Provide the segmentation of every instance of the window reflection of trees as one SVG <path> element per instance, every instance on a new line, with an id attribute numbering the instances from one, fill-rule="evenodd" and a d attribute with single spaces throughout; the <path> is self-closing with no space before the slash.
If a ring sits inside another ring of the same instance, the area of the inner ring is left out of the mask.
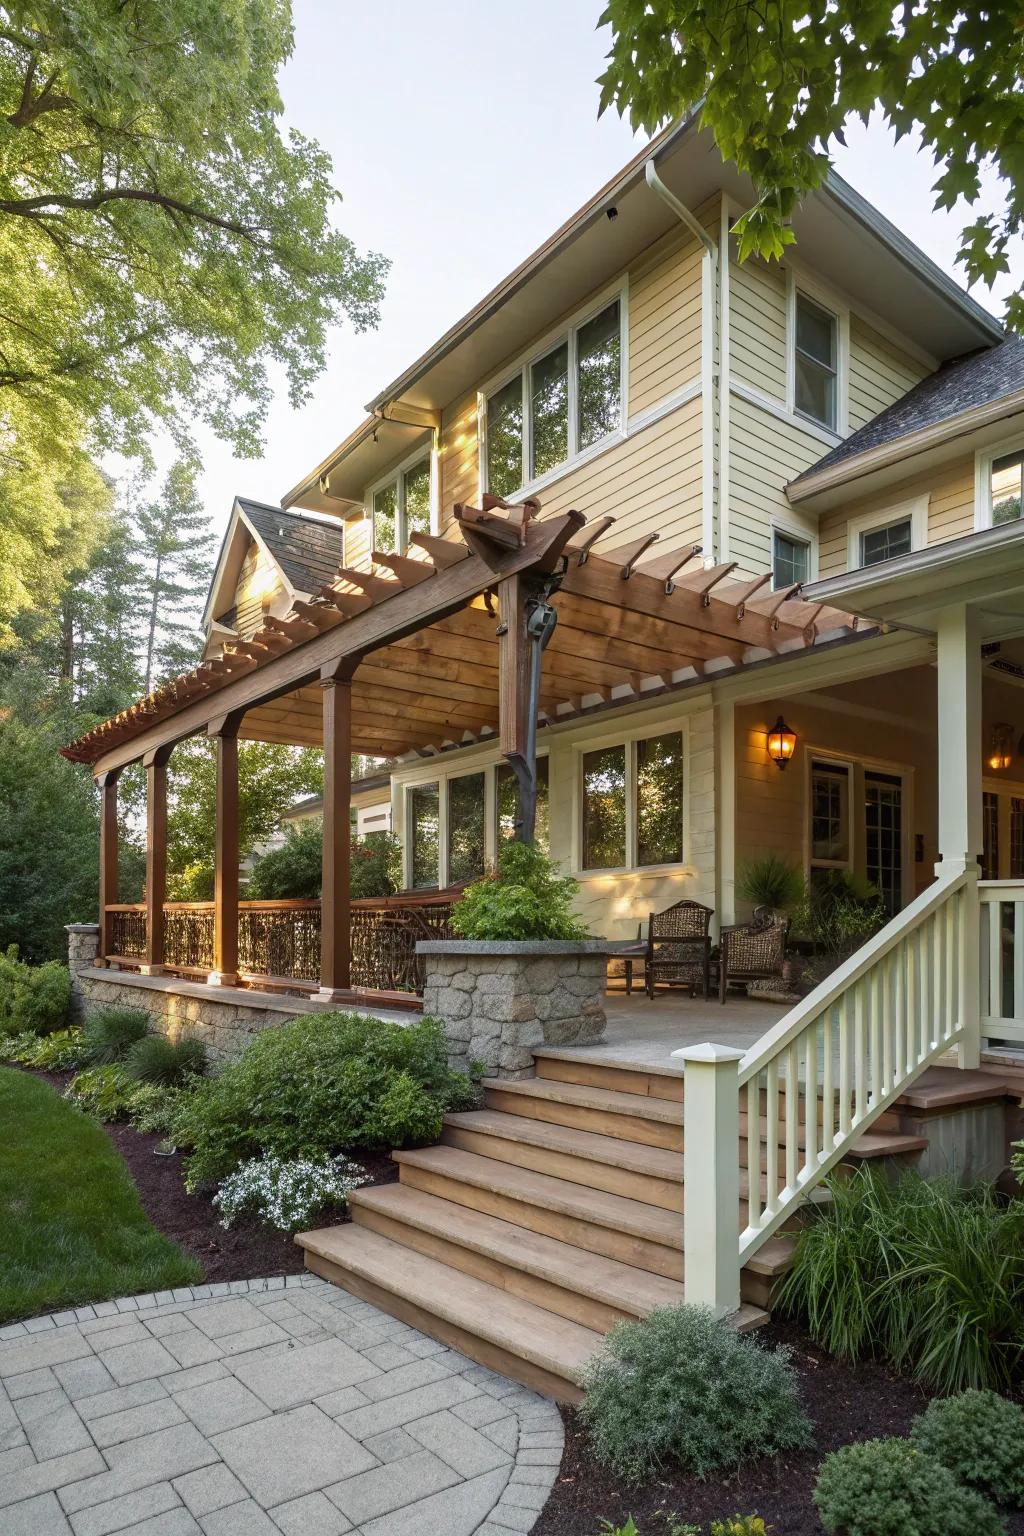
<path id="1" fill-rule="evenodd" d="M 637 863 L 642 866 L 681 861 L 683 855 L 682 842 L 683 786 L 681 735 L 677 732 L 641 741 L 637 745 Z"/>
<path id="2" fill-rule="evenodd" d="M 438 886 L 439 848 L 439 791 L 438 784 L 415 786 L 410 792 L 409 813 L 412 855 L 412 888 L 432 888 Z"/>
<path id="3" fill-rule="evenodd" d="M 407 546 L 412 532 L 430 532 L 430 461 L 424 460 L 405 473 L 404 480 L 405 502 L 405 519 L 404 542 Z"/>
<path id="4" fill-rule="evenodd" d="M 506 764 L 499 764 L 496 770 L 496 797 L 497 839 L 499 843 L 511 839 L 514 835 L 516 817 L 518 813 L 518 794 L 517 781 L 511 767 Z M 535 843 L 545 854 L 550 852 L 549 815 L 549 790 L 548 757 L 537 758 L 537 800 L 535 830 Z"/>
<path id="5" fill-rule="evenodd" d="M 583 833 L 582 868 L 591 869 L 623 867 L 626 861 L 626 752 L 624 746 L 598 749 L 583 756 Z"/>
<path id="6" fill-rule="evenodd" d="M 617 301 L 579 329 L 577 340 L 578 405 L 578 434 L 577 451 L 588 447 L 619 427 L 621 414 L 621 355 L 619 305 Z"/>
<path id="7" fill-rule="evenodd" d="M 484 774 L 480 772 L 451 779 L 448 784 L 448 881 L 453 884 L 469 881 L 480 877 L 484 872 L 485 850 Z"/>
<path id="8" fill-rule="evenodd" d="M 397 514 L 398 505 L 396 481 L 375 492 L 373 500 L 373 547 L 384 552 L 393 552 L 396 548 Z"/>
<path id="9" fill-rule="evenodd" d="M 489 491 L 502 496 L 510 496 L 523 484 L 523 411 L 521 374 L 513 379 L 487 400 L 486 441 L 487 483 Z"/>
<path id="10" fill-rule="evenodd" d="M 565 342 L 531 368 L 532 477 L 538 477 L 568 458 L 568 343 Z"/>

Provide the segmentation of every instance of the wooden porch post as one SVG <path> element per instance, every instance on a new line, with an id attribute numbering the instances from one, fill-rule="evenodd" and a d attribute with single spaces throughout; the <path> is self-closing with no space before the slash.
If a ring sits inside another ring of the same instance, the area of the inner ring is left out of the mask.
<path id="1" fill-rule="evenodd" d="M 236 712 L 209 723 L 208 734 L 216 742 L 216 815 L 214 917 L 214 969 L 207 977 L 211 985 L 234 986 L 238 980 L 239 799 L 238 794 L 238 731 L 243 712 Z"/>
<path id="2" fill-rule="evenodd" d="M 117 789 L 121 768 L 97 775 L 96 782 L 100 796 L 99 905 L 99 945 L 97 961 L 104 964 L 113 950 L 112 937 L 112 918 L 107 908 L 118 901 L 118 830 L 117 821 L 118 799 Z"/>
<path id="3" fill-rule="evenodd" d="M 976 1069 L 980 1062 L 980 1028 L 981 1000 L 979 858 L 983 848 L 982 791 L 983 728 L 982 723 L 982 665 L 980 627 L 976 612 L 969 605 L 958 605 L 942 612 L 937 625 L 937 659 L 938 681 L 937 737 L 939 795 L 938 834 L 940 862 L 936 867 L 937 875 L 965 872 L 969 878 L 963 890 L 959 931 L 959 1020 L 964 1033 L 956 1048 L 961 1068 Z"/>
<path id="4" fill-rule="evenodd" d="M 148 753 L 143 760 L 147 776 L 146 878 L 145 889 L 146 917 L 146 961 L 139 969 L 143 974 L 158 975 L 163 972 L 165 955 L 164 942 L 164 906 L 166 899 L 167 789 L 167 766 L 173 747 L 167 746 Z"/>
<path id="5" fill-rule="evenodd" d="M 321 910 L 321 938 L 320 999 L 332 1002 L 344 1000 L 351 986 L 350 850 L 351 762 L 351 679 L 358 662 L 348 659 L 324 668 L 322 674 L 324 775 Z"/>

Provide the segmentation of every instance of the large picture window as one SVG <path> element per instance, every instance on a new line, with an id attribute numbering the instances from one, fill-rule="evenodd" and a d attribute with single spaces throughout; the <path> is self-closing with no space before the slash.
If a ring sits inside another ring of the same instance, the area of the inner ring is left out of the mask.
<path id="1" fill-rule="evenodd" d="M 453 777 L 448 783 L 447 809 L 448 831 L 448 884 L 459 884 L 478 879 L 485 871 L 485 777 L 483 772 Z"/>
<path id="2" fill-rule="evenodd" d="M 431 477 L 429 457 L 422 457 L 373 492 L 372 501 L 373 531 L 373 548 L 382 552 L 401 553 L 407 548 L 413 532 L 430 532 L 430 489 Z"/>
<path id="3" fill-rule="evenodd" d="M 509 498 L 527 484 L 546 475 L 623 428 L 622 343 L 623 305 L 618 297 L 586 321 L 574 327 L 541 356 L 517 371 L 511 379 L 485 397 L 484 416 L 486 489 Z"/>
<path id="4" fill-rule="evenodd" d="M 684 854 L 683 838 L 684 806 L 683 738 L 678 731 L 618 745 L 606 746 L 584 754 L 581 760 L 581 868 L 586 869 L 642 868 L 682 862 Z"/>
<path id="5" fill-rule="evenodd" d="M 439 881 L 440 830 L 439 787 L 437 783 L 415 786 L 409 793 L 409 838 L 411 850 L 411 884 L 414 889 L 437 888 Z"/>

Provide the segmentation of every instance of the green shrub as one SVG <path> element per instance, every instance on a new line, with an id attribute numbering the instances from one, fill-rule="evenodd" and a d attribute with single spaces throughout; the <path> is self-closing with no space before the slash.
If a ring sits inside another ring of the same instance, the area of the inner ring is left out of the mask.
<path id="1" fill-rule="evenodd" d="M 764 907 L 775 911 L 788 912 L 798 907 L 804 898 L 806 889 L 803 871 L 799 866 L 771 853 L 760 859 L 750 861 L 740 869 L 736 890 L 742 899 L 756 907 Z"/>
<path id="2" fill-rule="evenodd" d="M 71 999 L 70 973 L 67 967 L 55 961 L 50 961 L 38 966 L 31 966 L 19 961 L 17 947 L 13 945 L 0 955 L 0 1035 L 31 1032 L 41 1036 L 60 1030 L 66 1025 Z"/>
<path id="3" fill-rule="evenodd" d="M 1006 1529 L 995 1508 L 979 1494 L 960 1485 L 952 1473 L 908 1441 L 894 1438 L 848 1445 L 827 1456 L 820 1469 L 813 1497 L 826 1531 L 847 1536 L 951 1536 L 999 1536 Z"/>
<path id="4" fill-rule="evenodd" d="M 80 1029 L 73 1027 L 42 1036 L 29 1032 L 13 1036 L 0 1037 L 0 1058 L 45 1071 L 67 1070 L 83 1065 L 86 1060 L 85 1036 Z"/>
<path id="5" fill-rule="evenodd" d="M 587 937 L 587 927 L 574 917 L 572 909 L 578 886 L 571 877 L 561 875 L 556 864 L 535 847 L 512 840 L 504 845 L 498 856 L 498 871 L 469 886 L 453 909 L 451 923 L 453 930 L 464 938 L 474 940 L 577 940 Z"/>
<path id="6" fill-rule="evenodd" d="M 768 1351 L 759 1342 L 716 1320 L 709 1309 L 684 1306 L 656 1311 L 643 1321 L 617 1324 L 586 1370 L 586 1395 L 579 1412 L 597 1458 L 631 1481 L 638 1481 L 674 1459 L 684 1471 L 702 1478 L 750 1459 L 808 1445 L 811 1431 L 800 1402 L 787 1350 Z"/>
<path id="7" fill-rule="evenodd" d="M 954 1397 L 934 1400 L 912 1426 L 911 1438 L 919 1449 L 943 1464 L 960 1482 L 1005 1505 L 1015 1507 L 1024 1506 L 1024 1413 L 1019 1406 L 988 1390 L 970 1390 Z"/>
<path id="8" fill-rule="evenodd" d="M 94 1065 L 108 1065 L 123 1059 L 133 1045 L 149 1033 L 150 1017 L 144 1010 L 115 1006 L 106 1006 L 98 1009 L 88 1016 L 84 1027 L 89 1061 Z"/>
<path id="9" fill-rule="evenodd" d="M 189 1079 L 183 1087 L 167 1087 L 151 1082 L 130 1083 L 128 1090 L 129 1095 L 125 1108 L 125 1113 L 130 1124 L 140 1132 L 155 1133 L 166 1137 L 170 1133 L 175 1116 L 195 1079 Z"/>
<path id="10" fill-rule="evenodd" d="M 192 1149 L 186 1165 L 189 1188 L 225 1177 L 239 1161 L 270 1152 L 284 1159 L 332 1155 L 348 1148 L 392 1147 L 437 1140 L 444 1112 L 473 1105 L 476 1091 L 468 1078 L 449 1069 L 443 1026 L 426 1017 L 402 1026 L 343 1012 L 300 1017 L 276 1029 L 260 1032 L 241 1057 L 210 1078 L 199 1080 L 174 1119 L 172 1133 L 180 1146 Z"/>
<path id="11" fill-rule="evenodd" d="M 803 897 L 793 909 L 794 930 L 813 942 L 816 952 L 832 965 L 851 954 L 886 923 L 889 915 L 876 888 L 863 878 L 845 870 L 821 871 L 815 882 L 806 886 Z"/>
<path id="12" fill-rule="evenodd" d="M 249 878 L 246 894 L 248 898 L 261 900 L 318 898 L 321 893 L 322 867 L 322 819 L 312 818 L 300 825 L 286 827 L 284 843 L 258 859 Z M 350 894 L 353 899 L 383 897 L 396 893 L 401 883 L 401 842 L 389 832 L 375 832 L 351 839 L 350 870 Z"/>
<path id="13" fill-rule="evenodd" d="M 201 1040 L 185 1037 L 174 1042 L 161 1033 L 142 1036 L 131 1046 L 125 1058 L 125 1070 L 128 1077 L 140 1083 L 157 1084 L 166 1087 L 180 1084 L 190 1077 L 202 1076 L 206 1068 L 206 1052 Z"/>
<path id="14" fill-rule="evenodd" d="M 768 1530 L 763 1519 L 758 1516 L 743 1516 L 737 1515 L 721 1521 L 712 1521 L 710 1528 L 710 1536 L 768 1536 Z"/>
<path id="15" fill-rule="evenodd" d="M 880 1172 L 864 1166 L 848 1180 L 830 1180 L 831 1204 L 820 1206 L 798 1237 L 792 1269 L 780 1289 L 779 1304 L 805 1322 L 812 1337 L 834 1355 L 851 1360 L 872 1356 L 883 1358 L 934 1391 L 949 1393 L 971 1387 L 1008 1387 L 1024 1353 L 1024 1202 L 1000 1203 L 989 1186 L 960 1187 L 952 1178 L 928 1181 L 910 1172 L 893 1184 Z"/>
<path id="16" fill-rule="evenodd" d="M 115 1063 L 90 1067 L 74 1076 L 68 1086 L 64 1096 L 80 1109 L 105 1123 L 116 1122 L 127 1118 L 135 1087 L 127 1077 L 122 1065 Z"/>

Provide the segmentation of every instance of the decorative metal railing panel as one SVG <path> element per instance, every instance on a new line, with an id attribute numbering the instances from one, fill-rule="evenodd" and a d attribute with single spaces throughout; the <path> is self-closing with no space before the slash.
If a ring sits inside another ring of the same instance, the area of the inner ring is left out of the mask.
<path id="1" fill-rule="evenodd" d="M 239 903 L 238 950 L 240 971 L 254 976 L 280 978 L 317 983 L 320 972 L 321 907 L 319 901 L 283 900 Z"/>
<path id="2" fill-rule="evenodd" d="M 164 904 L 165 935 L 164 946 L 166 964 L 172 968 L 190 971 L 211 972 L 214 965 L 214 903 L 175 903 Z"/>
<path id="3" fill-rule="evenodd" d="M 452 937 L 450 919 L 455 897 L 452 893 L 438 893 L 353 901 L 351 910 L 352 985 L 377 990 L 420 993 L 423 987 L 423 965 L 414 952 L 419 939 L 440 939 Z"/>
<path id="4" fill-rule="evenodd" d="M 108 928 L 111 954 L 127 958 L 144 960 L 146 955 L 147 926 L 145 905 L 140 904 L 120 904 L 107 907 L 109 922 Z"/>
<path id="5" fill-rule="evenodd" d="M 981 1035 L 986 1038 L 1018 1044 L 1024 1041 L 1024 882 L 1008 880 L 979 882 L 981 909 Z"/>

